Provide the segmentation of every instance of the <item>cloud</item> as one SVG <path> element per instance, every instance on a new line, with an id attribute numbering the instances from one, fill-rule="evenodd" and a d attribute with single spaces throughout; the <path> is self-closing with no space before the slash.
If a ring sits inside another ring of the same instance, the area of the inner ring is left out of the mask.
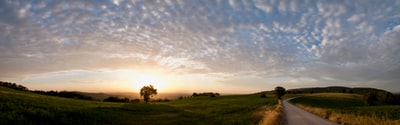
<path id="1" fill-rule="evenodd" d="M 268 1 L 271 3 L 269 3 L 266 1 L 260 0 L 256 0 L 255 5 L 256 7 L 268 13 L 272 12 L 273 8 L 273 1 Z"/>
<path id="2" fill-rule="evenodd" d="M 72 70 L 123 69 L 133 69 L 158 68 L 179 74 L 202 74 L 219 73 L 235 75 L 242 74 L 244 79 L 231 77 L 219 82 L 225 83 L 237 81 L 238 84 L 243 84 L 259 82 L 267 80 L 263 85 L 267 85 L 287 82 L 296 86 L 305 85 L 314 85 L 318 83 L 340 81 L 352 83 L 360 83 L 376 80 L 372 84 L 382 84 L 390 86 L 400 77 L 394 74 L 399 72 L 399 60 L 400 23 L 395 21 L 400 19 L 397 7 L 400 3 L 395 1 L 388 1 L 376 3 L 372 1 L 355 2 L 321 1 L 317 2 L 303 1 L 192 1 L 39 1 L 35 2 L 1 1 L 0 18 L 0 59 L 0 70 L 5 73 L 1 74 L 0 78 L 25 77 L 34 74 Z M 285 80 L 271 80 L 280 78 Z"/>
<path id="3" fill-rule="evenodd" d="M 365 14 L 356 14 L 354 15 L 353 15 L 347 19 L 347 21 L 355 23 L 361 20 L 361 18 L 365 17 Z"/>

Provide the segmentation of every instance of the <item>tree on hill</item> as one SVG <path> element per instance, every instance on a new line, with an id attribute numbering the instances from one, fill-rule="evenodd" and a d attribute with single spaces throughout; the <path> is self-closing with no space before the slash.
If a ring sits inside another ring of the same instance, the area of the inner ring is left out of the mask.
<path id="1" fill-rule="evenodd" d="M 141 88 L 140 93 L 141 98 L 143 96 L 145 102 L 147 103 L 153 95 L 157 95 L 157 89 L 156 89 L 151 85 L 147 86 L 145 86 Z"/>
<path id="2" fill-rule="evenodd" d="M 364 95 L 364 102 L 368 105 L 370 106 L 375 104 L 376 101 L 378 101 L 378 97 L 376 93 L 374 92 L 369 92 L 365 94 Z"/>
<path id="3" fill-rule="evenodd" d="M 2 86 L 17 90 L 27 91 L 30 90 L 26 87 L 21 85 L 19 85 L 15 83 L 7 82 L 0 81 L 0 86 Z"/>
<path id="4" fill-rule="evenodd" d="M 381 98 L 382 101 L 388 104 L 396 104 L 396 98 L 393 94 L 389 92 L 386 92 L 382 91 L 384 92 L 379 92 L 378 91 L 377 96 Z M 378 99 L 379 101 L 379 98 Z"/>
<path id="5" fill-rule="evenodd" d="M 281 87 L 282 86 L 277 86 L 275 89 L 275 93 L 278 99 L 281 99 L 282 96 L 285 95 L 285 90 L 286 92 L 285 88 Z"/>

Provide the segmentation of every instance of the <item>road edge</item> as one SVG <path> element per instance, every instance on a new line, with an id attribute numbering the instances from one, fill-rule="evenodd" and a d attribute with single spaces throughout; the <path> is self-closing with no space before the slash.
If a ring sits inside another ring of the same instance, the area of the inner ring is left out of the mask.
<path id="1" fill-rule="evenodd" d="M 276 107 L 272 110 L 266 110 L 263 117 L 260 121 L 258 125 L 285 125 L 286 123 L 285 114 L 284 112 L 282 100 L 278 100 L 278 103 Z"/>
<path id="2" fill-rule="evenodd" d="M 300 107 L 295 104 L 291 103 L 290 100 L 297 98 L 301 98 L 301 96 L 297 97 L 293 97 L 282 100 L 285 101 L 300 109 L 305 111 L 309 113 L 322 119 L 335 125 L 339 125 L 339 124 L 328 119 L 326 119 L 320 116 L 306 110 Z M 282 109 L 284 113 L 283 104 L 283 101 L 282 103 Z M 285 121 L 285 124 L 287 124 L 287 121 Z M 284 112 L 285 116 L 286 119 L 286 114 Z"/>

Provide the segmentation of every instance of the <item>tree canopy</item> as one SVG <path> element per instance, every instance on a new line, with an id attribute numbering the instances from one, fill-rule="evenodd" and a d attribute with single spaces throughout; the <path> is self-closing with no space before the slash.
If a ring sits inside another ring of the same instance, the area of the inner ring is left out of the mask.
<path id="1" fill-rule="evenodd" d="M 378 98 L 377 93 L 373 92 L 369 92 L 365 94 L 364 95 L 364 102 L 368 105 L 370 106 L 375 104 L 378 100 Z"/>
<path id="2" fill-rule="evenodd" d="M 157 95 L 157 89 L 156 89 L 151 85 L 147 86 L 145 86 L 141 88 L 140 93 L 141 98 L 143 96 L 145 102 L 147 103 L 153 95 Z"/>
<path id="3" fill-rule="evenodd" d="M 275 89 L 275 93 L 278 99 L 281 99 L 282 96 L 285 95 L 285 90 L 286 92 L 285 88 L 281 87 L 282 86 L 277 86 Z"/>

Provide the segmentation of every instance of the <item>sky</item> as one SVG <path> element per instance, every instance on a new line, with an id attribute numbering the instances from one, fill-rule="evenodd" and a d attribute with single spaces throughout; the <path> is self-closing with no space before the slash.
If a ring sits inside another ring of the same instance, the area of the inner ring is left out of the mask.
<path id="1" fill-rule="evenodd" d="M 274 89 L 277 85 L 287 88 L 337 86 L 360 87 L 374 87 L 394 92 L 400 91 L 400 0 L 243 0 L 116 0 L 0 0 L 0 80 L 19 83 L 31 89 L 48 90 L 62 90 L 96 92 L 119 92 L 138 91 L 142 86 L 152 84 L 161 92 L 204 92 L 209 91 L 225 93 L 250 93 Z"/>

